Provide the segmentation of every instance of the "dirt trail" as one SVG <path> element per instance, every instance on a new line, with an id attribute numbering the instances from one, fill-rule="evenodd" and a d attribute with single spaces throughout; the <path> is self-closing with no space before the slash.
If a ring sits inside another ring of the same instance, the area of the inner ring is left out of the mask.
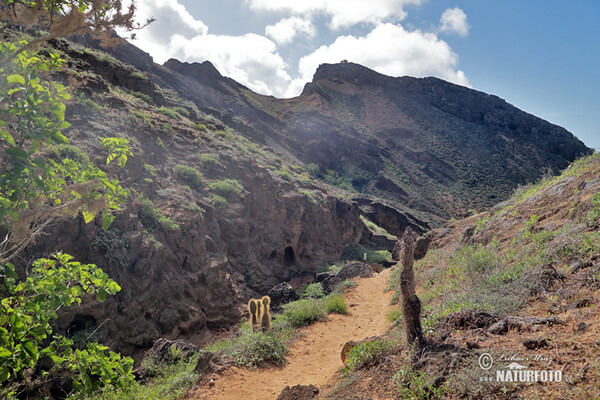
<path id="1" fill-rule="evenodd" d="M 231 368 L 216 379 L 213 387 L 203 386 L 192 393 L 191 399 L 213 400 L 220 399 L 241 400 L 259 400 L 276 399 L 285 386 L 304 385 L 312 384 L 320 388 L 324 386 L 343 365 L 340 356 L 343 345 L 350 340 L 357 340 L 384 333 L 389 325 L 385 317 L 386 313 L 394 308 L 390 303 L 393 292 L 383 293 L 389 281 L 392 269 L 388 269 L 379 274 L 375 273 L 372 278 L 356 279 L 358 286 L 345 295 L 347 302 L 351 306 L 347 315 L 330 314 L 325 322 L 318 323 L 303 329 L 305 335 L 293 343 L 286 365 L 281 368 L 262 368 L 250 371 L 242 368 Z"/>

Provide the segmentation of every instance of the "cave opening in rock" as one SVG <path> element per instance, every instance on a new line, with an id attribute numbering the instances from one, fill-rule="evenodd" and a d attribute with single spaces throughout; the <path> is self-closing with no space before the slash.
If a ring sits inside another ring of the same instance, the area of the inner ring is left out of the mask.
<path id="1" fill-rule="evenodd" d="M 295 261 L 295 256 L 293 248 L 289 246 L 284 249 L 284 254 L 283 259 L 284 265 L 290 265 L 294 263 Z"/>
<path id="2" fill-rule="evenodd" d="M 74 335 L 78 332 L 90 332 L 97 328 L 97 322 L 95 318 L 88 315 L 84 315 L 78 314 L 75 315 L 66 332 L 68 337 L 72 337 Z"/>

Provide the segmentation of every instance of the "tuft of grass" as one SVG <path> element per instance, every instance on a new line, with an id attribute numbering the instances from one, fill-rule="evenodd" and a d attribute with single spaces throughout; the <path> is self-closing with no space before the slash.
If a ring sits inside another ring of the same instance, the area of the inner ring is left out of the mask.
<path id="1" fill-rule="evenodd" d="M 387 313 L 386 316 L 386 320 L 391 323 L 394 324 L 398 322 L 399 322 L 402 317 L 403 313 L 401 308 L 395 308 Z"/>
<path id="2" fill-rule="evenodd" d="M 176 111 L 170 108 L 169 108 L 162 106 L 158 109 L 159 112 L 168 117 L 173 119 L 177 119 L 178 117 L 178 115 Z"/>
<path id="3" fill-rule="evenodd" d="M 326 316 L 326 307 L 323 301 L 319 301 L 304 299 L 283 305 L 284 310 L 283 315 L 286 320 L 290 323 L 292 327 L 297 328 L 309 325 L 315 322 L 325 320 Z"/>
<path id="4" fill-rule="evenodd" d="M 191 167 L 179 164 L 174 167 L 174 173 L 177 178 L 182 180 L 187 183 L 192 187 L 196 189 L 200 189 L 204 182 L 204 178 L 202 173 Z"/>
<path id="5" fill-rule="evenodd" d="M 333 295 L 331 296 L 327 296 L 324 300 L 327 313 L 348 314 L 348 307 L 344 299 L 341 295 Z"/>
<path id="6" fill-rule="evenodd" d="M 282 365 L 285 363 L 285 357 L 289 350 L 282 339 L 278 332 L 251 332 L 250 327 L 245 327 L 239 337 L 232 339 L 218 341 L 208 346 L 203 350 L 207 351 L 218 352 L 224 357 L 231 359 L 236 365 L 245 367 L 251 369 L 260 366 L 264 366 L 269 364 Z"/>
<path id="7" fill-rule="evenodd" d="M 446 398 L 447 388 L 445 384 L 438 387 L 432 385 L 433 380 L 428 374 L 423 371 L 418 370 L 414 370 L 407 364 L 394 375 L 393 380 L 398 388 L 400 394 L 400 398 L 405 399 L 420 399 L 439 400 Z"/>

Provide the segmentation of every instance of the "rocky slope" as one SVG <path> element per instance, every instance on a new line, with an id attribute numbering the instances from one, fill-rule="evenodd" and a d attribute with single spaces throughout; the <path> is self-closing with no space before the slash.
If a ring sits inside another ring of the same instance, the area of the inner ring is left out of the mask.
<path id="1" fill-rule="evenodd" d="M 134 154 L 124 170 L 108 167 L 134 194 L 109 231 L 102 231 L 98 223 L 86 225 L 79 220 L 65 221 L 27 251 L 26 260 L 61 248 L 81 261 L 97 263 L 122 285 L 122 291 L 104 304 L 92 303 L 63 315 L 58 328 L 74 331 L 100 326 L 104 342 L 125 353 L 137 354 L 159 337 L 185 337 L 198 343 L 208 338 L 211 330 L 226 328 L 237 322 L 249 297 L 265 293 L 274 284 L 299 276 L 338 259 L 346 247 L 359 242 L 365 228 L 359 217 L 360 212 L 396 235 L 407 225 L 422 233 L 445 218 L 475 207 L 482 207 L 505 197 L 516 185 L 534 180 L 549 168 L 557 170 L 589 149 L 566 131 L 520 111 L 497 98 L 434 79 L 390 78 L 353 64 L 322 66 L 300 97 L 286 101 L 258 95 L 219 73 L 210 63 L 187 64 L 172 60 L 162 66 L 153 63 L 147 54 L 124 42 L 105 53 L 62 40 L 52 44 L 68 60 L 63 71 L 54 78 L 67 83 L 76 96 L 68 105 L 68 120 L 73 124 L 67 133 L 74 147 L 60 149 L 103 165 L 103 153 L 97 138 L 108 136 L 129 138 Z"/>
<path id="2" fill-rule="evenodd" d="M 384 399 L 411 393 L 427 393 L 434 399 L 513 399 L 517 398 L 572 399 L 598 398 L 600 367 L 598 363 L 600 348 L 597 338 L 600 333 L 600 318 L 596 310 L 600 297 L 600 160 L 597 154 L 573 163 L 559 177 L 549 178 L 518 191 L 511 199 L 477 215 L 447 223 L 425 235 L 429 245 L 427 255 L 415 264 L 417 291 L 423 306 L 423 323 L 431 345 L 415 358 L 411 358 L 403 338 L 399 349 L 386 356 L 385 361 L 346 377 L 331 386 L 328 398 Z M 526 371 L 560 371 L 563 375 L 559 382 L 503 382 L 496 377 L 511 368 L 511 361 Z M 480 368 L 479 357 L 494 359 L 489 370 Z"/>

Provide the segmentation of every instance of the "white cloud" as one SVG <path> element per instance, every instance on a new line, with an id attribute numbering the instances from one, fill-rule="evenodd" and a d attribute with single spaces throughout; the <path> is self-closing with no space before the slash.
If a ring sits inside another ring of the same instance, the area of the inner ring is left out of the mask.
<path id="1" fill-rule="evenodd" d="M 312 39 L 316 34 L 316 29 L 310 20 L 298 18 L 299 17 L 292 17 L 290 18 L 283 19 L 273 25 L 270 25 L 265 28 L 265 34 L 274 40 L 279 45 L 285 45 L 291 43 L 297 35 L 302 35 Z"/>
<path id="2" fill-rule="evenodd" d="M 451 49 L 447 43 L 439 39 L 435 34 L 418 31 L 407 31 L 398 25 L 387 23 L 378 26 L 364 37 L 346 36 L 338 37 L 335 42 L 327 46 L 322 46 L 314 52 L 301 58 L 299 62 L 300 77 L 294 80 L 286 94 L 288 96 L 297 95 L 301 90 L 304 83 L 310 81 L 319 64 L 326 63 L 337 63 L 344 59 L 366 66 L 381 73 L 392 76 L 402 76 L 407 75 L 419 77 L 434 76 L 465 86 L 470 86 L 463 72 L 455 69 L 458 62 L 458 57 Z"/>
<path id="3" fill-rule="evenodd" d="M 463 10 L 457 7 L 453 8 L 449 8 L 444 11 L 440 19 L 441 26 L 440 29 L 441 32 L 458 34 L 460 36 L 465 36 L 469 33 L 470 26 L 467 21 L 467 16 Z"/>
<path id="4" fill-rule="evenodd" d="M 138 16 L 142 19 L 155 15 L 157 21 L 139 32 L 135 45 L 150 53 L 156 62 L 163 63 L 170 58 L 188 62 L 202 62 L 208 59 L 223 74 L 259 93 L 285 97 L 298 95 L 306 82 L 310 81 L 320 63 L 336 63 L 344 59 L 364 65 L 381 73 L 394 76 L 410 75 L 415 76 L 434 76 L 463 85 L 469 85 L 464 73 L 457 69 L 458 57 L 447 44 L 435 34 L 418 30 L 408 31 L 398 24 L 380 23 L 364 36 L 341 35 L 331 44 L 322 46 L 301 58 L 298 63 L 298 76 L 292 79 L 289 66 L 279 54 L 276 42 L 282 45 L 294 39 L 294 35 L 302 34 L 310 37 L 316 34 L 310 19 L 284 18 L 276 24 L 267 27 L 266 32 L 273 40 L 261 35 L 248 33 L 240 36 L 218 35 L 210 34 L 206 25 L 192 16 L 175 0 L 138 0 Z M 365 21 L 388 17 L 393 14 L 398 18 L 402 17 L 402 6 L 410 2 L 417 3 L 422 0 L 371 0 L 383 7 L 379 10 L 370 3 L 370 7 L 360 8 L 363 1 L 349 0 L 348 10 L 362 10 Z M 344 4 L 333 0 L 294 2 L 287 0 L 247 0 L 274 7 L 285 6 L 294 12 L 306 9 L 313 13 L 331 11 Z M 341 13 L 337 23 L 348 23 L 359 16 Z M 328 4 L 327 10 L 319 8 L 321 3 Z M 332 16 L 332 25 L 336 16 Z"/>
<path id="5" fill-rule="evenodd" d="M 220 73 L 237 81 L 262 94 L 279 94 L 284 93 L 291 82 L 291 78 L 286 71 L 288 66 L 277 52 L 275 43 L 263 36 L 252 34 L 248 34 L 241 36 L 209 35 L 200 35 L 190 39 L 179 37 L 171 43 L 172 57 L 188 62 L 209 60 L 218 69 Z"/>
<path id="6" fill-rule="evenodd" d="M 377 24 L 389 19 L 393 19 L 399 21 L 407 17 L 403 7 L 412 4 L 418 5 L 425 0 L 307 0 L 245 0 L 254 11 L 262 11 L 283 13 L 295 15 L 310 16 L 317 14 L 325 14 L 331 18 L 329 24 L 332 29 L 337 29 L 345 27 L 349 27 L 361 23 L 366 23 Z"/>

